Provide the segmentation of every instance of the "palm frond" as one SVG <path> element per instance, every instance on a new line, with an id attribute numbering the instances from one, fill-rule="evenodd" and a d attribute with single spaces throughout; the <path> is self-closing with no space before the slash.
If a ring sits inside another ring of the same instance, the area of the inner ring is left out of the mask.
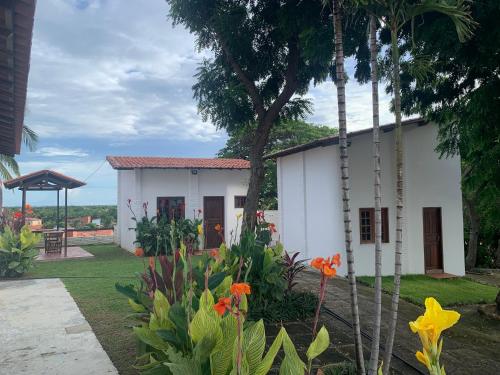
<path id="1" fill-rule="evenodd" d="M 28 126 L 27 125 L 23 125 L 22 135 L 22 139 L 24 143 L 28 148 L 31 151 L 35 151 L 36 148 L 39 140 L 39 138 L 35 131 Z"/>
<path id="2" fill-rule="evenodd" d="M 13 178 L 12 173 L 16 176 L 20 175 L 19 167 L 16 160 L 11 156 L 0 154 L 0 178 L 3 180 L 8 180 Z"/>
<path id="3" fill-rule="evenodd" d="M 437 12 L 448 16 L 452 21 L 454 23 L 459 40 L 463 42 L 471 38 L 474 30 L 477 24 L 472 18 L 470 8 L 466 0 L 456 0 L 452 2 L 441 0 L 425 0 L 420 3 L 407 7 L 408 15 L 411 19 L 429 12 Z"/>

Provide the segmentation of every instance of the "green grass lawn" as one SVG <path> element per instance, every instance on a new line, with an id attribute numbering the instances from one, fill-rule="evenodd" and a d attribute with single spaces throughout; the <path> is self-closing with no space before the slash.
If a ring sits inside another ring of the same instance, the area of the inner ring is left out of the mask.
<path id="1" fill-rule="evenodd" d="M 25 276 L 42 278 L 51 277 L 60 277 L 94 331 L 101 344 L 118 370 L 121 375 L 138 374 L 131 366 L 135 360 L 136 350 L 136 341 L 129 326 L 134 322 L 126 320 L 126 316 L 131 313 L 126 298 L 115 290 L 115 282 L 130 283 L 135 281 L 134 273 L 143 271 L 143 264 L 142 259 L 136 257 L 114 245 L 84 246 L 84 248 L 96 256 L 91 259 L 70 260 L 50 262 L 37 262 L 35 269 Z"/>
<path id="2" fill-rule="evenodd" d="M 439 279 L 435 279 L 424 275 L 407 275 L 402 277 L 401 282 L 400 295 L 403 299 L 422 306 L 426 297 L 434 297 L 444 306 L 486 303 L 493 303 L 499 290 L 493 286 L 480 284 L 467 278 Z M 387 276 L 382 278 L 382 284 L 383 290 L 389 293 L 393 290 L 393 276 Z M 374 277 L 361 276 L 357 278 L 361 283 L 374 287 Z"/>

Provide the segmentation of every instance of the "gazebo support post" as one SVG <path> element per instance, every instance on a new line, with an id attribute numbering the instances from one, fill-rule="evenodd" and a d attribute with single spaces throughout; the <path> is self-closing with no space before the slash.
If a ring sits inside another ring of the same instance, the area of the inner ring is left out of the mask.
<path id="1" fill-rule="evenodd" d="M 56 190 L 57 196 L 57 202 L 56 219 L 56 228 L 58 232 L 60 228 L 60 204 L 59 189 Z"/>
<path id="2" fill-rule="evenodd" d="M 65 219 L 64 244 L 64 256 L 67 257 L 67 238 L 68 220 L 68 211 L 67 202 L 68 190 L 66 186 L 65 189 Z"/>
<path id="3" fill-rule="evenodd" d="M 22 215 L 22 226 L 24 226 L 26 221 L 25 219 L 26 209 L 25 211 L 26 205 L 26 192 L 25 188 L 22 188 L 22 205 L 21 209 Z"/>

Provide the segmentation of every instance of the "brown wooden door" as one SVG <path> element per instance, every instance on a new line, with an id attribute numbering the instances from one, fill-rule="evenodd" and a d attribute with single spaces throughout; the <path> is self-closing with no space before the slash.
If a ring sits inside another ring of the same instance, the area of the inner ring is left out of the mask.
<path id="1" fill-rule="evenodd" d="M 442 236 L 441 209 L 440 207 L 430 207 L 428 208 L 423 208 L 423 218 L 424 240 L 424 246 L 425 268 L 426 272 L 443 272 Z"/>
<path id="2" fill-rule="evenodd" d="M 224 231 L 224 197 L 214 196 L 212 197 L 204 197 L 204 223 L 205 243 L 205 247 L 209 249 L 219 247 L 222 242 L 222 238 L 220 234 L 215 230 L 215 227 L 218 223 L 222 229 L 222 234 Z"/>

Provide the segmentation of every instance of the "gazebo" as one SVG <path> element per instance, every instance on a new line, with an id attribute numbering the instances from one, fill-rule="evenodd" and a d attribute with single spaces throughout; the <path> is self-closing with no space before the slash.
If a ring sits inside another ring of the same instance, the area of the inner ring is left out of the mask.
<path id="1" fill-rule="evenodd" d="M 57 191 L 57 208 L 56 213 L 57 231 L 59 231 L 60 209 L 60 196 L 59 192 L 64 189 L 64 213 L 65 217 L 64 224 L 64 256 L 67 257 L 67 244 L 68 212 L 67 208 L 68 198 L 68 189 L 74 189 L 85 185 L 85 183 L 83 182 L 51 170 L 43 170 L 24 175 L 8 181 L 4 182 L 4 186 L 8 189 L 12 189 L 17 188 L 22 191 L 22 219 L 24 225 L 26 210 L 26 191 Z"/>

